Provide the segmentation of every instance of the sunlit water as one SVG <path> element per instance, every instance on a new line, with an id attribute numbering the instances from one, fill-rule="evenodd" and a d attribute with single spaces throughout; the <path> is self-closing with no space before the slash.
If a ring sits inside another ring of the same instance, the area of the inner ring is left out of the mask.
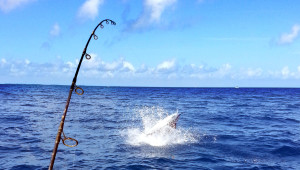
<path id="1" fill-rule="evenodd" d="M 56 169 L 285 169 L 300 169 L 300 89 L 260 88 L 146 88 L 120 87 L 83 87 L 85 93 L 81 96 L 73 94 L 65 123 L 64 129 L 66 136 L 77 139 L 79 143 L 78 147 L 70 148 L 60 143 L 54 167 Z M 49 164 L 57 132 L 69 90 L 69 86 L 17 85 L 0 85 L 0 169 L 47 169 Z M 181 114 L 176 129 L 167 127 L 151 135 L 146 135 L 148 130 L 169 115 L 175 113 Z"/>

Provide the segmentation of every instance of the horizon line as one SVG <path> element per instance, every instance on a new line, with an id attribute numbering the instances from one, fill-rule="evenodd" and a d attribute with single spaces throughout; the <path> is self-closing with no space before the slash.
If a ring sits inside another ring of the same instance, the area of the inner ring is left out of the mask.
<path id="1" fill-rule="evenodd" d="M 270 87 L 268 86 L 145 86 L 121 85 L 83 85 L 83 84 L 79 86 L 92 87 L 120 87 L 131 88 L 129 87 L 136 88 L 233 88 L 237 89 L 242 88 L 300 88 L 300 87 L 287 87 L 281 86 L 283 87 L 277 86 Z M 25 83 L 0 83 L 0 85 L 33 85 L 50 86 L 70 86 L 72 85 L 62 84 L 43 84 Z"/>

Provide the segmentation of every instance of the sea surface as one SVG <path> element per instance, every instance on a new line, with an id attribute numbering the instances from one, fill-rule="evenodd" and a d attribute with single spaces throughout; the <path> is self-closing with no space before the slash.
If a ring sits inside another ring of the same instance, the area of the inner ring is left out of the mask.
<path id="1" fill-rule="evenodd" d="M 192 169 L 281 169 L 300 169 L 300 89 L 296 88 L 168 88 L 124 87 L 108 87 L 82 86 L 84 94 L 79 96 L 74 91 L 65 121 L 64 132 L 67 137 L 75 138 L 80 143 L 75 147 L 67 147 L 60 142 L 55 162 L 54 169 Z M 70 86 L 40 85 L 0 85 L 0 169 L 47 169 L 49 164 L 58 128 L 68 95 Z M 145 135 L 145 131 L 167 116 L 174 113 L 181 114 L 177 124 L 177 128 L 170 131 L 159 131 L 153 135 Z"/>

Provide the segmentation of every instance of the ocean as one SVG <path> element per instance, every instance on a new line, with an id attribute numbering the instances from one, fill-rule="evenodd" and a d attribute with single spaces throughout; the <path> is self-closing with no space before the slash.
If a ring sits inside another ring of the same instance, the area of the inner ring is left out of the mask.
<path id="1" fill-rule="evenodd" d="M 79 96 L 74 91 L 65 121 L 64 132 L 66 136 L 78 140 L 79 144 L 75 147 L 67 147 L 60 143 L 53 169 L 197 169 L 283 169 L 300 169 L 300 88 L 171 88 L 149 87 L 111 87 L 81 86 L 84 90 L 84 94 Z M 1 84 L 0 92 L 0 169 L 47 169 L 49 164 L 58 128 L 68 95 L 70 86 L 42 85 L 17 85 Z M 177 124 L 177 128 L 170 131 L 158 132 L 153 135 L 145 136 L 145 131 L 167 116 L 174 113 L 181 114 Z"/>

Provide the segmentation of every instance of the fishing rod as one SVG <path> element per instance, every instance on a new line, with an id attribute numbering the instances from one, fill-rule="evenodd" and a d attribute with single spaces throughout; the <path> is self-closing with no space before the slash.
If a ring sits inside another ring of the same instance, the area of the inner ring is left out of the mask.
<path id="1" fill-rule="evenodd" d="M 84 93 L 83 89 L 77 86 L 76 83 L 78 74 L 84 57 L 88 60 L 91 59 L 91 55 L 89 55 L 86 51 L 92 37 L 96 40 L 98 39 L 98 37 L 95 33 L 95 32 L 99 26 L 104 29 L 104 25 L 101 23 L 105 23 L 107 24 L 111 23 L 111 25 L 115 25 L 117 24 L 113 21 L 109 19 L 104 19 L 106 20 L 102 20 L 95 28 L 89 38 L 83 51 L 81 58 L 77 67 L 77 69 L 71 85 L 64 112 L 59 126 L 58 131 L 55 142 L 54 148 L 53 150 L 51 159 L 50 164 L 48 169 L 51 170 L 53 169 L 54 164 L 57 151 L 60 141 L 62 138 L 62 140 L 63 144 L 69 147 L 74 147 L 78 145 L 78 141 L 76 139 L 68 137 L 66 137 L 63 131 L 64 124 L 65 118 L 67 113 L 71 98 L 72 94 L 75 88 L 75 93 L 79 95 L 81 95 Z M 73 145 L 69 145 L 64 142 L 68 140 L 73 141 L 76 143 Z M 63 133 L 63 138 L 60 137 Z"/>

